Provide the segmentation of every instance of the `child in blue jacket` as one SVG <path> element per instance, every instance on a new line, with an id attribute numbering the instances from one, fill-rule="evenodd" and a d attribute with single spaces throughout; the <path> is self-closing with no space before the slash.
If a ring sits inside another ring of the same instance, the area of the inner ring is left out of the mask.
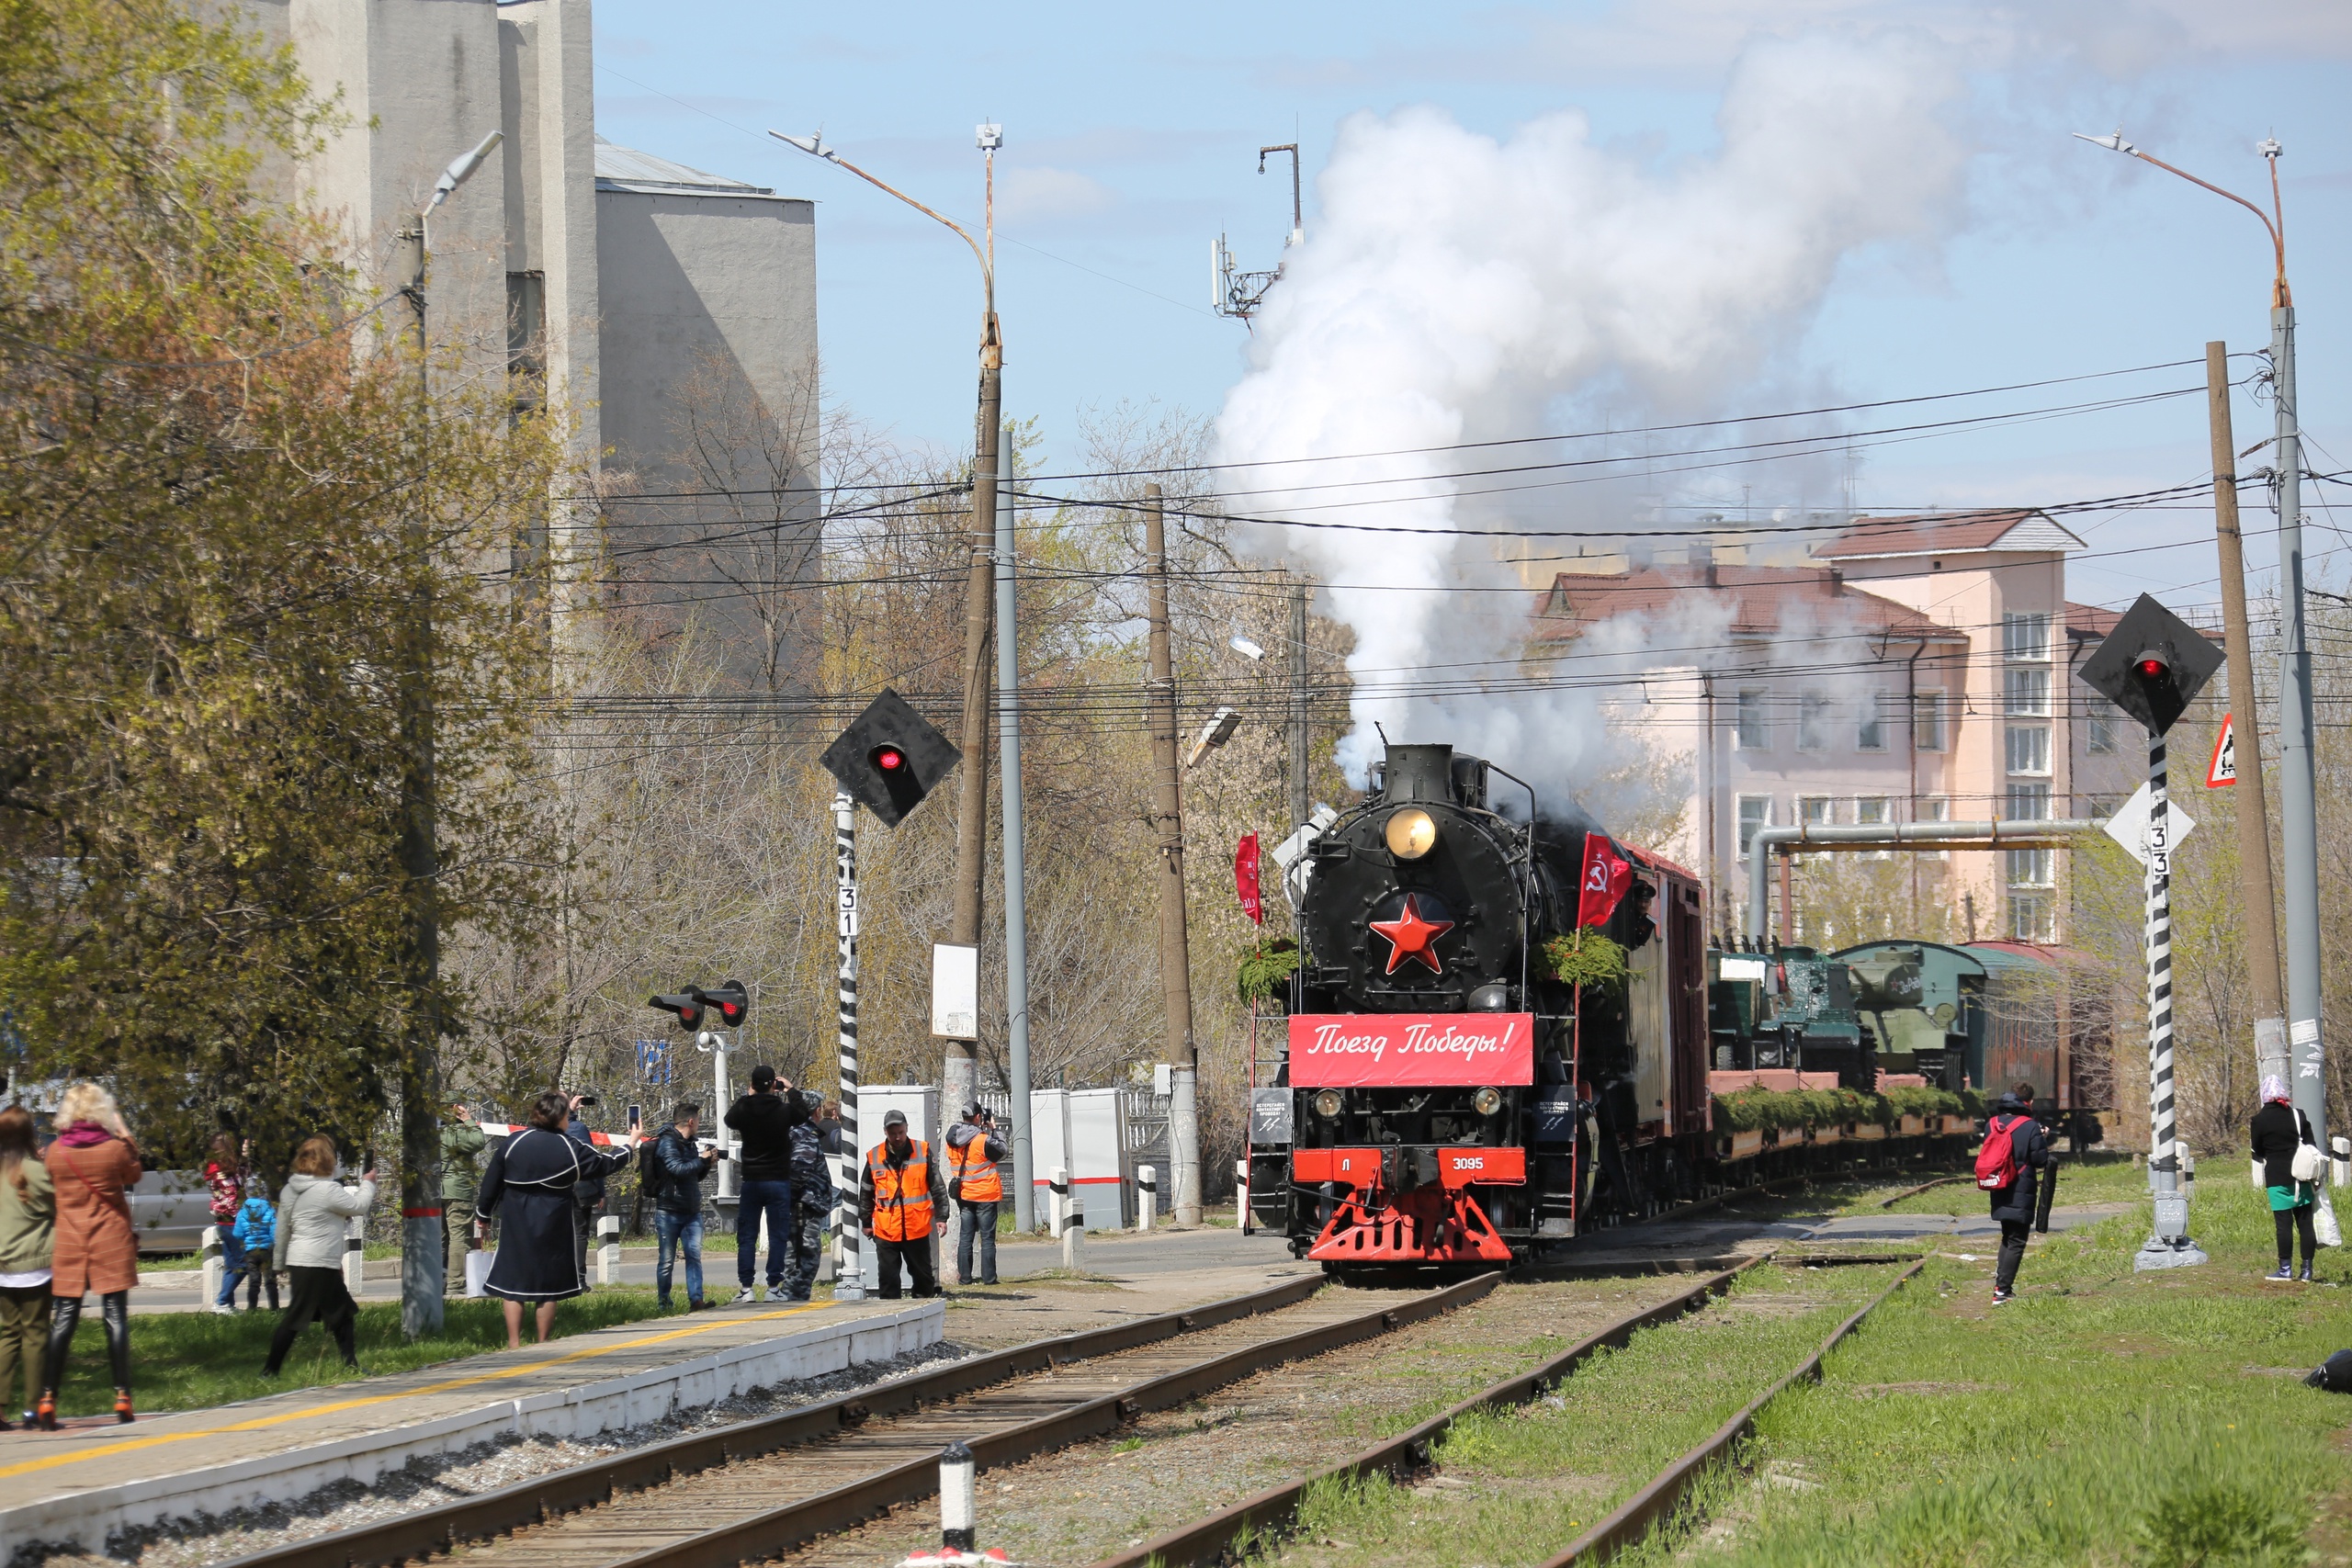
<path id="1" fill-rule="evenodd" d="M 244 1200 L 236 1216 L 233 1230 L 245 1250 L 247 1286 L 247 1311 L 256 1310 L 266 1284 L 271 1311 L 279 1311 L 277 1281 L 272 1268 L 276 1214 L 267 1199 L 257 1192 Z"/>

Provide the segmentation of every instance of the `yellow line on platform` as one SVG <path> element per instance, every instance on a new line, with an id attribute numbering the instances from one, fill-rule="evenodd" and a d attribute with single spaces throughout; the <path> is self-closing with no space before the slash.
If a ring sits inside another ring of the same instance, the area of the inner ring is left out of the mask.
<path id="1" fill-rule="evenodd" d="M 630 1349 L 656 1345 L 745 1323 L 784 1318 L 818 1310 L 831 1303 L 809 1303 L 777 1311 L 720 1319 L 606 1345 L 593 1347 L 407 1390 L 314 1405 L 207 1428 L 107 1442 L 85 1449 L 0 1466 L 0 1479 L 163 1445 L 221 1435 L 255 1431 L 301 1419 L 534 1374 L 553 1367 Z"/>

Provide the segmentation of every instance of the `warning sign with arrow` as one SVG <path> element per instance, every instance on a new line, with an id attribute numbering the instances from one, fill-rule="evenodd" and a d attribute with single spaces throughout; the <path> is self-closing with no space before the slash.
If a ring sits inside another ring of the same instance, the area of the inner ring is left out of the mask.
<path id="1" fill-rule="evenodd" d="M 2205 780 L 2206 786 L 2210 789 L 2233 785 L 2236 780 L 2234 751 L 2233 728 L 2231 716 L 2225 714 L 2217 738 Z"/>

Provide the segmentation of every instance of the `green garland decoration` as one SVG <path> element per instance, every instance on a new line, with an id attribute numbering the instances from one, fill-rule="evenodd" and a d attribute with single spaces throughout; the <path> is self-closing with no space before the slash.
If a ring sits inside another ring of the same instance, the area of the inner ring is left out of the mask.
<path id="1" fill-rule="evenodd" d="M 1607 990 L 1622 987 L 1629 975 L 1626 949 L 1596 928 L 1587 926 L 1566 935 L 1553 937 L 1541 949 L 1551 978 L 1564 985 Z"/>
<path id="2" fill-rule="evenodd" d="M 1238 963 L 1236 986 L 1238 998 L 1247 1004 L 1263 1001 L 1286 993 L 1290 979 L 1299 966 L 1300 958 L 1296 942 L 1289 937 L 1273 937 L 1245 952 Z"/>

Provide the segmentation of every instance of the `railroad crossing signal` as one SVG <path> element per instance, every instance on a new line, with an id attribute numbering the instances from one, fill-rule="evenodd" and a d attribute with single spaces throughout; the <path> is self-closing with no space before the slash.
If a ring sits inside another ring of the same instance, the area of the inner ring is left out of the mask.
<path id="1" fill-rule="evenodd" d="M 888 826 L 896 827 L 961 760 L 961 752 L 893 690 L 885 689 L 830 746 L 820 761 L 849 795 Z"/>
<path id="2" fill-rule="evenodd" d="M 2158 737 L 2167 732 L 2224 660 L 2223 651 L 2147 594 L 2143 594 L 2081 667 L 2080 677 Z"/>
<path id="3" fill-rule="evenodd" d="M 658 994 L 649 998 L 648 1006 L 672 1013 L 677 1018 L 679 1028 L 691 1032 L 701 1029 L 706 1014 L 706 1000 L 699 987 L 689 987 L 685 992 L 677 994 Z"/>

